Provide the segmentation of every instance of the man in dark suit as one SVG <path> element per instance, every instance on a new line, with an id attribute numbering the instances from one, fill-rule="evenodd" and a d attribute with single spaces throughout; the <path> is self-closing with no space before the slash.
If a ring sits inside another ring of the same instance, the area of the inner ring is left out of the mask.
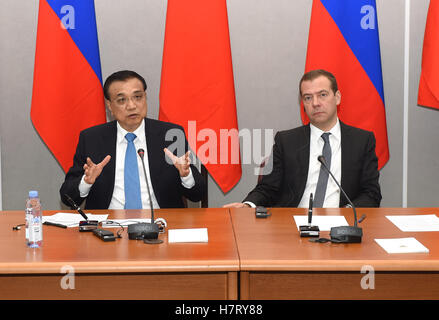
<path id="1" fill-rule="evenodd" d="M 67 205 L 66 194 L 79 204 L 86 200 L 85 209 L 133 209 L 149 208 L 148 185 L 151 192 L 151 199 L 154 208 L 184 207 L 183 196 L 193 201 L 200 201 L 206 192 L 206 186 L 199 172 L 190 162 L 188 144 L 182 127 L 174 124 L 146 118 L 147 111 L 146 94 L 146 83 L 143 77 L 132 71 L 119 71 L 109 76 L 104 85 L 105 104 L 116 120 L 84 130 L 80 134 L 73 165 L 67 173 L 60 191 L 62 201 Z M 142 163 L 137 154 L 138 149 L 144 149 L 147 154 L 144 158 L 148 179 L 144 176 Z M 176 145 L 178 156 L 167 150 Z M 130 157 L 134 159 L 130 168 L 127 161 Z M 128 156 L 130 145 L 132 143 L 132 154 Z M 126 172 L 135 172 L 133 183 L 131 173 Z M 134 140 L 128 140 L 129 135 L 133 136 Z M 127 204 L 131 202 L 134 197 L 134 204 Z M 130 188 L 134 186 L 134 191 Z"/>
<path id="2" fill-rule="evenodd" d="M 340 103 L 341 97 L 335 77 L 330 73 L 324 70 L 314 70 L 305 74 L 300 81 L 300 98 L 304 105 L 304 109 L 310 120 L 310 124 L 293 129 L 279 132 L 276 134 L 268 171 L 257 185 L 248 195 L 242 203 L 231 203 L 224 207 L 264 206 L 269 207 L 308 207 L 310 194 L 314 194 L 315 201 L 320 200 L 316 207 L 343 207 L 348 205 L 348 201 L 340 192 L 337 186 L 318 161 L 318 156 L 324 154 L 331 170 L 355 206 L 364 207 L 379 207 L 381 199 L 379 180 L 378 161 L 375 151 L 375 138 L 372 132 L 349 126 L 339 121 L 337 114 L 337 108 Z"/>

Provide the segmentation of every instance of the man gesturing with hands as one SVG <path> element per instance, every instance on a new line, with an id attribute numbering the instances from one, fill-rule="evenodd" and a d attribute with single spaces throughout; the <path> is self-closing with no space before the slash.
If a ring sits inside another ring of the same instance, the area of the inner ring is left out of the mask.
<path id="1" fill-rule="evenodd" d="M 66 193 L 78 204 L 86 200 L 85 209 L 146 209 L 150 208 L 147 187 L 148 182 L 154 208 L 163 208 L 184 207 L 183 196 L 193 201 L 201 201 L 206 191 L 206 186 L 199 172 L 190 162 L 188 147 L 183 128 L 177 125 L 147 118 L 146 83 L 143 77 L 132 71 L 119 71 L 109 76 L 104 85 L 105 103 L 115 120 L 104 124 L 92 127 L 81 132 L 72 166 L 67 173 L 60 190 L 61 199 L 65 204 L 69 205 L 65 198 Z M 176 155 L 168 149 L 174 141 L 168 141 L 165 136 L 172 130 L 181 130 L 183 139 L 185 154 Z M 144 160 L 146 172 L 146 180 L 143 171 L 142 159 L 136 154 L 142 148 L 145 154 Z"/>

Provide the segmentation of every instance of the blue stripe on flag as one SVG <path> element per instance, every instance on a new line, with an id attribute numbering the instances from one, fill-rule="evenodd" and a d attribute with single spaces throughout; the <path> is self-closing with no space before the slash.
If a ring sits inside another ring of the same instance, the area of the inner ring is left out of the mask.
<path id="1" fill-rule="evenodd" d="M 101 67 L 99 53 L 99 47 L 97 33 L 96 18 L 95 13 L 94 0 L 46 0 L 47 2 L 65 25 L 71 37 L 94 71 L 102 84 Z"/>
<path id="2" fill-rule="evenodd" d="M 323 5 L 333 19 L 350 47 L 377 90 L 384 103 L 384 98 L 380 52 L 378 24 L 375 0 L 320 0 Z"/>

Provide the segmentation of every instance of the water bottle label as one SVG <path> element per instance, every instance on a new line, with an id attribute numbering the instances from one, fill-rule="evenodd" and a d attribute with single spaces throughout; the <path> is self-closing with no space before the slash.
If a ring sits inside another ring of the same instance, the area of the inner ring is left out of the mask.
<path id="1" fill-rule="evenodd" d="M 42 222 L 40 217 L 36 216 L 32 216 L 30 219 L 29 228 L 29 242 L 33 243 L 34 242 L 38 242 L 42 240 Z"/>

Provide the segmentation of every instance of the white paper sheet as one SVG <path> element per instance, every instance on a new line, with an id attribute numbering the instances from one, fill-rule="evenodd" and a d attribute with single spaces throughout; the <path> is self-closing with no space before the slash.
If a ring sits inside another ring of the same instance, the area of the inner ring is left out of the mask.
<path id="1" fill-rule="evenodd" d="M 80 221 L 84 220 L 84 218 L 78 213 L 67 213 L 59 212 L 51 216 L 43 216 L 43 223 L 46 222 L 50 222 L 64 225 L 68 227 L 78 227 Z M 101 222 L 107 219 L 108 215 L 101 215 L 89 214 L 85 213 L 89 220 L 96 220 L 99 222 Z"/>
<path id="2" fill-rule="evenodd" d="M 404 215 L 386 216 L 386 218 L 396 225 L 401 231 L 406 232 L 412 232 L 435 231 L 439 231 L 439 219 L 436 215 L 433 214 L 429 215 Z"/>
<path id="3" fill-rule="evenodd" d="M 192 229 L 169 229 L 168 232 L 168 242 L 171 243 L 194 242 L 208 242 L 208 232 L 207 228 L 194 228 Z"/>
<path id="4" fill-rule="evenodd" d="M 330 231 L 331 227 L 345 226 L 349 225 L 346 220 L 344 216 L 317 216 L 313 215 L 312 220 L 312 225 L 314 226 L 318 226 L 320 231 Z M 295 215 L 294 217 L 296 225 L 299 231 L 299 226 L 306 225 L 308 225 L 308 216 L 306 215 Z"/>
<path id="5" fill-rule="evenodd" d="M 419 241 L 412 237 L 407 238 L 383 239 L 374 239 L 386 252 L 390 254 L 395 253 L 429 253 L 429 249 L 422 245 Z"/>

